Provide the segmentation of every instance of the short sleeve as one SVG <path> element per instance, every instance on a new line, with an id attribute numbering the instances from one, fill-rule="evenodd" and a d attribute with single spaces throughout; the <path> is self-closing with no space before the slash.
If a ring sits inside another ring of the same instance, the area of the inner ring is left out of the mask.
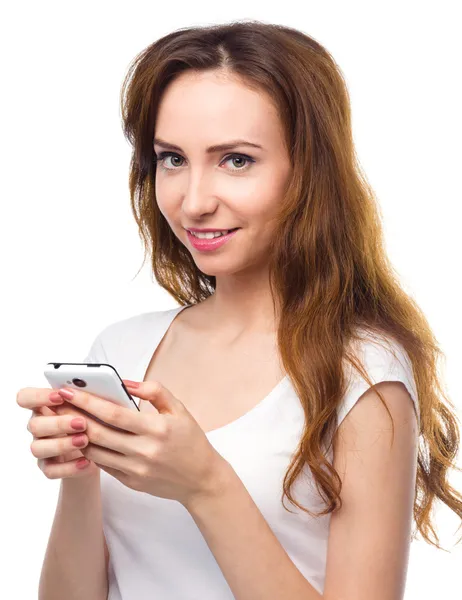
<path id="1" fill-rule="evenodd" d="M 404 384 L 413 401 L 419 429 L 420 432 L 420 409 L 412 365 L 409 356 L 402 345 L 388 337 L 382 336 L 380 340 L 363 338 L 357 346 L 356 354 L 374 385 L 380 382 L 389 381 L 398 381 Z M 348 387 L 337 414 L 337 428 L 345 417 L 365 391 L 371 387 L 369 384 L 353 366 L 348 363 L 347 374 Z"/>
<path id="2" fill-rule="evenodd" d="M 96 337 L 91 344 L 86 356 L 82 361 L 84 363 L 109 363 L 102 343 L 102 335 L 100 332 Z"/>

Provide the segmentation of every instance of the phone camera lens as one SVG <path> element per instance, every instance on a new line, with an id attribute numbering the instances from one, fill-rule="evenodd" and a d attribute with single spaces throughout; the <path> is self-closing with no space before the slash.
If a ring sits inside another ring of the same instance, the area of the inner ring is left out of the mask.
<path id="1" fill-rule="evenodd" d="M 87 384 L 86 383 L 84 380 L 77 378 L 73 378 L 72 380 L 73 384 L 77 386 L 78 387 L 82 387 L 80 388 L 86 387 Z"/>

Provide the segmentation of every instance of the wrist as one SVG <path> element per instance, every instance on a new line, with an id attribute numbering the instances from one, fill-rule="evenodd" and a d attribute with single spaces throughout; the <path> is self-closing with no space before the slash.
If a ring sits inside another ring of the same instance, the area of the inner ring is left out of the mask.
<path id="1" fill-rule="evenodd" d="M 70 489 L 80 489 L 83 487 L 100 487 L 100 469 L 94 465 L 90 464 L 87 468 L 88 472 L 83 471 L 75 476 L 63 478 L 61 480 L 61 484 L 63 488 Z"/>
<path id="2" fill-rule="evenodd" d="M 203 487 L 190 497 L 184 504 L 185 508 L 193 515 L 202 505 L 212 502 L 226 495 L 235 483 L 237 475 L 229 462 L 220 455 L 219 459 L 213 472 L 210 476 L 207 482 L 204 483 Z"/>

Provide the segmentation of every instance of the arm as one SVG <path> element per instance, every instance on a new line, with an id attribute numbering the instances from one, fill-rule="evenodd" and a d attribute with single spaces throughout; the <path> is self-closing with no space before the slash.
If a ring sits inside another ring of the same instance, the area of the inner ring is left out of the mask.
<path id="1" fill-rule="evenodd" d="M 62 479 L 59 499 L 42 569 L 39 586 L 38 600 L 106 600 L 108 593 L 107 568 L 109 556 L 102 528 L 102 516 L 100 490 L 100 473 L 77 479 Z"/>
<path id="2" fill-rule="evenodd" d="M 402 600 L 404 596 L 411 536 L 416 477 L 418 442 L 417 423 L 412 400 L 406 388 L 401 382 L 383 381 L 363 394 L 342 422 L 338 430 L 339 437 L 334 439 L 334 464 L 343 482 L 342 497 L 344 506 L 331 517 L 324 594 L 326 598 L 346 600 Z M 380 389 L 394 422 L 394 439 L 393 441 L 390 417 L 376 393 L 375 388 Z"/>
<path id="3" fill-rule="evenodd" d="M 341 600 L 401 600 L 403 596 L 410 536 L 416 469 L 416 423 L 411 399 L 402 383 L 384 382 L 379 385 L 395 423 L 395 439 L 391 448 L 391 428 L 389 416 L 373 389 L 368 390 L 345 418 L 338 430 L 342 443 L 334 444 L 334 465 L 344 483 L 342 491 L 343 507 L 331 517 L 324 595 L 320 595 L 295 566 L 277 539 L 236 473 L 231 468 L 213 495 L 196 499 L 186 507 L 203 535 L 237 600 Z"/>
<path id="4" fill-rule="evenodd" d="M 186 507 L 202 534 L 223 573 L 236 600 L 316 600 L 323 598 L 298 570 L 275 535 L 235 471 L 231 467 L 228 474 L 224 474 L 220 490 L 212 496 L 197 498 Z"/>

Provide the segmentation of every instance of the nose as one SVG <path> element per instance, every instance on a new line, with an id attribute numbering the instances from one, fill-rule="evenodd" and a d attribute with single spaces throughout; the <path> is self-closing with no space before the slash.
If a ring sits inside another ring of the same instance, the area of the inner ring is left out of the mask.
<path id="1" fill-rule="evenodd" d="M 187 183 L 187 188 L 183 197 L 183 211 L 192 219 L 205 213 L 212 212 L 216 206 L 217 202 L 217 198 L 212 192 L 207 176 L 198 172 L 191 174 Z"/>

